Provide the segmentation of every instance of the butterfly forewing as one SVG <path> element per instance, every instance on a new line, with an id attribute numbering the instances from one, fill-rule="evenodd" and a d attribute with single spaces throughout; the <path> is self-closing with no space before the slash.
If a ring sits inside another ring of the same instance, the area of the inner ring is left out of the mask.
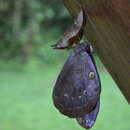
<path id="1" fill-rule="evenodd" d="M 100 92 L 100 82 L 94 63 L 88 50 L 88 44 L 86 43 L 81 43 L 83 44 L 79 44 L 75 47 L 70 55 L 67 60 L 62 70 L 59 75 L 54 88 L 53 91 L 53 100 L 55 105 L 59 110 L 61 113 L 66 115 L 70 117 L 80 117 L 91 111 L 96 105 L 97 102 L 99 98 Z M 90 75 L 90 71 L 92 73 L 93 71 L 94 77 L 91 73 Z"/>

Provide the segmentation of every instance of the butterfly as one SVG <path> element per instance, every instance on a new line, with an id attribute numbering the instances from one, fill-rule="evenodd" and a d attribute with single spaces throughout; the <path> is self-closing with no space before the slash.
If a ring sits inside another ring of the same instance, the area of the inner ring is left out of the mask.
<path id="1" fill-rule="evenodd" d="M 99 75 L 96 67 L 95 62 L 92 56 L 91 51 L 90 43 L 86 42 L 82 42 L 84 43 L 77 44 L 73 49 L 63 67 L 58 77 L 55 85 L 53 91 L 53 101 L 56 108 L 63 114 L 71 118 L 76 118 L 77 120 L 83 127 L 88 128 L 92 127 L 96 119 L 99 110 L 101 86 Z"/>

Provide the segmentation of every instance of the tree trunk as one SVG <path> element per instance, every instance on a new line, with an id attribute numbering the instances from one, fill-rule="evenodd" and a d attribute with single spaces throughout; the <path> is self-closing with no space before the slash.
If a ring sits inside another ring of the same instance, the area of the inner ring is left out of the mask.
<path id="1" fill-rule="evenodd" d="M 88 40 L 92 42 L 95 49 L 100 58 L 108 70 L 120 89 L 126 98 L 129 103 L 130 103 L 130 0 L 63 0 L 64 3 L 71 13 L 74 14 L 78 12 L 80 8 L 79 9 L 80 6 L 84 8 L 88 14 L 85 35 Z"/>

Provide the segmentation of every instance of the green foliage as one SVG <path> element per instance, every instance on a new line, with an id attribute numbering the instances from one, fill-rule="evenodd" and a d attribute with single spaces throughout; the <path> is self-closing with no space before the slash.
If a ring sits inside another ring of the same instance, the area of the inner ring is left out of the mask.
<path id="1" fill-rule="evenodd" d="M 51 59 L 53 63 L 58 61 L 56 59 L 60 58 L 58 54 L 52 52 L 52 55 L 51 53 L 52 49 L 50 47 L 51 44 L 55 44 L 55 43 L 59 38 L 59 37 L 67 27 L 70 22 L 68 13 L 67 11 L 61 2 L 62 1 L 50 0 L 43 0 L 45 1 L 39 0 L 0 0 L 0 34 L 1 38 L 0 45 L 0 53 L 1 51 L 0 59 L 8 61 L 9 60 L 19 61 L 21 63 L 25 63 L 34 58 L 34 59 L 38 59 L 48 63 Z"/>

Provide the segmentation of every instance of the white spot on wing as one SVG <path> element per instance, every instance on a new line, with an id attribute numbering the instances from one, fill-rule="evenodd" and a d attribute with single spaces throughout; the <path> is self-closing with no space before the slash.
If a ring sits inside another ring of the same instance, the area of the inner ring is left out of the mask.
<path id="1" fill-rule="evenodd" d="M 66 93 L 65 92 L 64 97 L 69 98 L 69 95 Z"/>

